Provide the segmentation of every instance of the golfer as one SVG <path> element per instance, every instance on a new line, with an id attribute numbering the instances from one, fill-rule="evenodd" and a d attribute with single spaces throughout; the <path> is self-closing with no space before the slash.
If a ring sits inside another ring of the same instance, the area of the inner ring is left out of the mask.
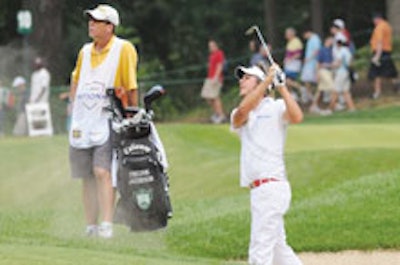
<path id="1" fill-rule="evenodd" d="M 285 84 L 285 77 L 278 65 L 274 64 L 269 69 L 267 74 L 258 66 L 247 67 L 240 66 L 236 68 L 235 75 L 239 81 L 241 101 L 238 107 L 231 112 L 231 128 L 239 134 L 241 141 L 241 159 L 240 186 L 250 188 L 251 214 L 251 234 L 249 250 L 249 264 L 256 265 L 293 265 L 302 264 L 291 248 L 286 242 L 286 238 L 284 226 L 284 214 L 288 211 L 291 198 L 291 189 L 287 178 L 284 161 L 284 149 L 286 130 L 289 123 L 300 123 L 303 118 L 303 113 L 298 105 L 291 95 Z M 270 95 L 271 85 L 282 95 L 282 99 L 275 99 Z"/>

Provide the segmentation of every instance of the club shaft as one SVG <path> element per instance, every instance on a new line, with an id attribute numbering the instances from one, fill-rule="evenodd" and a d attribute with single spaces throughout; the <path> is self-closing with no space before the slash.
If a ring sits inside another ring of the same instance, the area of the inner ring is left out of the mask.
<path id="1" fill-rule="evenodd" d="M 269 49 L 258 27 L 258 26 L 255 27 L 256 33 L 261 43 L 266 51 L 268 59 L 271 65 L 275 63 L 272 57 Z"/>

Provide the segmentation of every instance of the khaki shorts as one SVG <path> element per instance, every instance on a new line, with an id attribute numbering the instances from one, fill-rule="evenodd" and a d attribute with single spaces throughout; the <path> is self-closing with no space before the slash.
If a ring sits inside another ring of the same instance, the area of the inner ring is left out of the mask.
<path id="1" fill-rule="evenodd" d="M 222 87 L 222 82 L 207 78 L 204 82 L 201 93 L 201 97 L 207 99 L 215 99 L 219 97 L 220 91 Z"/>
<path id="2" fill-rule="evenodd" d="M 316 88 L 320 91 L 332 91 L 334 88 L 334 82 L 333 75 L 332 71 L 323 68 L 318 70 L 318 88 Z"/>
<path id="3" fill-rule="evenodd" d="M 350 91 L 351 83 L 349 76 L 348 71 L 344 70 L 340 70 L 336 72 L 334 80 L 334 86 L 335 84 L 334 90 L 339 93 L 346 92 Z"/>
<path id="4" fill-rule="evenodd" d="M 69 150 L 69 154 L 71 171 L 72 178 L 80 178 L 78 179 L 86 178 L 90 178 L 94 177 L 94 168 L 101 168 L 106 170 L 110 172 L 111 169 L 112 153 L 111 141 L 109 139 L 106 143 L 100 146 L 95 146 L 90 148 L 84 149 L 78 149 L 70 146 Z"/>

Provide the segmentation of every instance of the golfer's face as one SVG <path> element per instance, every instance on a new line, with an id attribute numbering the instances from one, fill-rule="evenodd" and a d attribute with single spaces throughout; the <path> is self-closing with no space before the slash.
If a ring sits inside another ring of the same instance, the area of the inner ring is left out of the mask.
<path id="1" fill-rule="evenodd" d="M 239 81 L 240 95 L 241 96 L 245 96 L 249 93 L 257 86 L 259 82 L 257 77 L 250 75 L 246 74 L 245 73 Z"/>

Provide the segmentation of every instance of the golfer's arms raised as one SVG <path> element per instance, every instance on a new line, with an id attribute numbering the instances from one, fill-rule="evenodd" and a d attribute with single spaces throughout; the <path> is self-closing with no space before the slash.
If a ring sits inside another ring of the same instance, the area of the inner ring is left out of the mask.
<path id="1" fill-rule="evenodd" d="M 232 120 L 232 124 L 234 128 L 238 128 L 242 126 L 247 122 L 250 111 L 254 109 L 260 102 L 264 97 L 265 93 L 269 86 L 272 82 L 274 74 L 271 74 L 271 70 L 265 80 L 258 84 L 256 88 L 245 96 L 237 108 L 233 115 Z"/>
<path id="2" fill-rule="evenodd" d="M 277 89 L 281 95 L 284 101 L 286 106 L 286 110 L 283 115 L 284 115 L 284 119 L 288 121 L 293 124 L 294 124 L 302 122 L 303 118 L 303 113 L 301 109 L 295 100 L 294 100 L 286 86 L 282 86 L 277 88 Z"/>

